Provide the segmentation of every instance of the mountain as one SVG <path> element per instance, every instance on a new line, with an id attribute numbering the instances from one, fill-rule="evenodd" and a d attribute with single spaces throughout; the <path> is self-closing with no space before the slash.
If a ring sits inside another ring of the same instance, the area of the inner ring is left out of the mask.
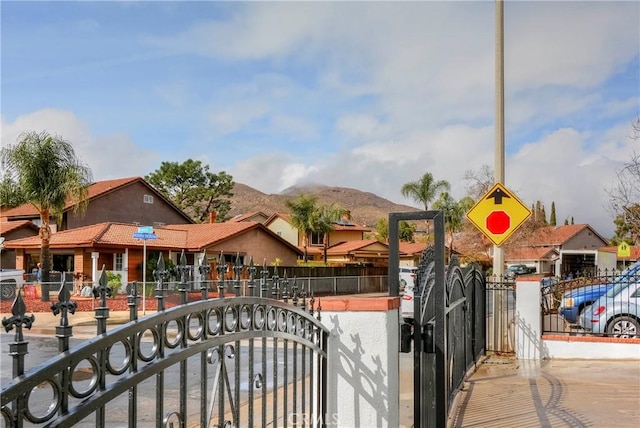
<path id="1" fill-rule="evenodd" d="M 418 211 L 417 208 L 395 203 L 369 192 L 364 192 L 356 189 L 341 187 L 331 187 L 320 185 L 294 186 L 286 189 L 278 194 L 266 194 L 244 184 L 236 183 L 232 191 L 234 195 L 231 199 L 232 203 L 229 217 L 260 211 L 268 215 L 278 212 L 288 212 L 286 205 L 287 200 L 293 199 L 302 193 L 315 196 L 319 205 L 328 205 L 334 203 L 350 211 L 351 221 L 357 224 L 374 228 L 379 218 L 387 218 L 390 212 L 405 212 Z"/>

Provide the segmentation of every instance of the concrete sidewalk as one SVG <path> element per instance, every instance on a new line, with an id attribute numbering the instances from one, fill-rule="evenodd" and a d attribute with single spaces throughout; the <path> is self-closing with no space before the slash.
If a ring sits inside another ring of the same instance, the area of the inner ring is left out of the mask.
<path id="1" fill-rule="evenodd" d="M 529 360 L 517 360 L 513 357 L 488 357 L 464 384 L 463 390 L 457 395 L 448 427 L 506 428 L 547 427 L 580 427 L 633 428 L 640 427 L 640 355 L 638 360 L 571 360 L 565 359 L 537 361 Z M 413 402 L 413 353 L 400 353 L 400 428 L 414 427 Z"/>
<path id="2" fill-rule="evenodd" d="M 465 384 L 464 390 L 457 397 L 457 410 L 449 426 L 456 427 L 520 427 L 604 427 L 619 428 L 640 426 L 640 360 L 546 360 L 541 362 L 501 357 L 491 357 L 484 362 Z"/>

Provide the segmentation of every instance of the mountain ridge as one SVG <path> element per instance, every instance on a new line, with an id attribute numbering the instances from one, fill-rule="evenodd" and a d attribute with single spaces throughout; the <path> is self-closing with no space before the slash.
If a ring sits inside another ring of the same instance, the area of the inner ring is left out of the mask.
<path id="1" fill-rule="evenodd" d="M 294 199 L 302 193 L 316 197 L 319 205 L 328 205 L 334 203 L 349 211 L 352 222 L 374 229 L 379 218 L 387 218 L 390 212 L 404 212 L 419 211 L 418 208 L 392 202 L 373 193 L 361 191 L 357 189 L 345 187 L 333 187 L 316 184 L 290 187 L 277 194 L 268 194 L 241 183 L 235 183 L 232 193 L 231 202 L 231 209 L 228 214 L 230 218 L 241 215 L 259 211 L 269 215 L 279 212 L 288 212 L 285 201 Z"/>

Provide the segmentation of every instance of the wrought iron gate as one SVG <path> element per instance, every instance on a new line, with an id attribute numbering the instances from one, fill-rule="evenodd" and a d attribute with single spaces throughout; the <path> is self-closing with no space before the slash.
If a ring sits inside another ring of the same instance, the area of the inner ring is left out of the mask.
<path id="1" fill-rule="evenodd" d="M 411 220 L 426 219 L 433 222 L 435 233 L 435 245 L 426 249 L 422 255 L 416 276 L 414 291 L 414 317 L 412 326 L 402 325 L 403 330 L 412 329 L 414 361 L 414 427 L 441 427 L 446 426 L 453 399 L 461 386 L 468 371 L 485 351 L 485 309 L 485 275 L 477 266 L 461 267 L 453 256 L 445 269 L 444 232 L 444 219 L 441 211 L 427 211 L 415 213 L 394 213 L 390 215 L 390 275 L 391 293 L 398 293 L 393 268 L 398 266 L 397 225 L 400 220 Z"/>
<path id="2" fill-rule="evenodd" d="M 320 306 L 316 307 L 313 297 L 298 291 L 296 284 L 276 275 L 255 279 L 255 266 L 233 266 L 236 281 L 217 281 L 219 297 L 208 299 L 210 281 L 201 281 L 202 300 L 188 302 L 187 266 L 183 255 L 178 269 L 182 279 L 177 285 L 182 304 L 166 310 L 163 299 L 167 296 L 167 273 L 162 257 L 155 272 L 158 312 L 138 320 L 138 286 L 130 287 L 131 322 L 108 330 L 109 309 L 105 300 L 111 293 L 104 271 L 94 292 L 101 304 L 96 310 L 97 336 L 73 348 L 68 347 L 72 331 L 68 316 L 76 311 L 67 284 L 62 283 L 57 302 L 51 309 L 62 317 L 56 330 L 60 354 L 38 367 L 25 371 L 25 356 L 28 352 L 28 343 L 24 338 L 23 327 L 31 328 L 36 318 L 32 315 L 27 317 L 25 303 L 19 290 L 12 309 L 13 317 L 1 320 L 7 331 L 15 329 L 15 341 L 9 345 L 13 364 L 13 380 L 1 388 L 0 404 L 5 426 L 107 426 L 208 427 L 326 425 L 326 365 L 328 330 L 320 323 Z M 245 269 L 249 271 L 250 296 L 239 296 L 240 273 Z M 231 297 L 224 297 L 228 284 L 237 292 Z M 207 275 L 208 266 L 200 266 L 201 275 Z"/>

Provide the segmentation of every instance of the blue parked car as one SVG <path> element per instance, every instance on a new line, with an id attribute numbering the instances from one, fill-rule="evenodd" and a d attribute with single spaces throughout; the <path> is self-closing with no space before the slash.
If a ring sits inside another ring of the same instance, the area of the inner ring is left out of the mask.
<path id="1" fill-rule="evenodd" d="M 576 323 L 580 314 L 584 308 L 591 304 L 613 287 L 613 284 L 609 283 L 610 284 L 595 284 L 578 287 L 566 292 L 563 296 L 561 304 L 559 308 L 559 313 L 568 323 L 572 324 Z"/>
<path id="2" fill-rule="evenodd" d="M 630 278 L 640 274 L 640 262 L 637 262 L 626 269 L 610 283 L 585 285 L 568 291 L 564 293 L 561 304 L 559 308 L 559 313 L 569 324 L 577 324 L 579 315 L 582 311 L 610 290 L 616 284 L 629 282 Z"/>

